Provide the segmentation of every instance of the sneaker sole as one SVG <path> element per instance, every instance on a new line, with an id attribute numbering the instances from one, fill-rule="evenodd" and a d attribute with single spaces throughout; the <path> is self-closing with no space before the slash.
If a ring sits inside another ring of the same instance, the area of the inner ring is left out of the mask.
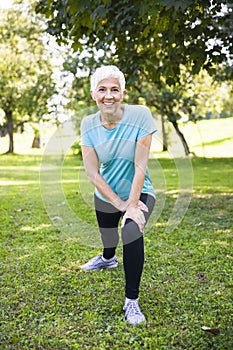
<path id="1" fill-rule="evenodd" d="M 80 267 L 81 270 L 86 271 L 95 271 L 104 269 L 108 269 L 115 268 L 119 265 L 117 264 L 115 265 L 109 266 L 105 266 L 98 268 L 92 268 L 88 269 Z"/>

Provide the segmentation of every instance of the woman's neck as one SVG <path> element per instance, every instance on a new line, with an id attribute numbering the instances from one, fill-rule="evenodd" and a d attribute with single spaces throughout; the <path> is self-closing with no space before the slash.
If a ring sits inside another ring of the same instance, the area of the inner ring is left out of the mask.
<path id="1" fill-rule="evenodd" d="M 122 118 L 122 117 L 124 110 L 124 106 L 122 105 L 118 113 L 110 114 L 101 112 L 100 115 L 101 122 L 104 127 L 108 128 L 112 128 L 116 126 Z"/>

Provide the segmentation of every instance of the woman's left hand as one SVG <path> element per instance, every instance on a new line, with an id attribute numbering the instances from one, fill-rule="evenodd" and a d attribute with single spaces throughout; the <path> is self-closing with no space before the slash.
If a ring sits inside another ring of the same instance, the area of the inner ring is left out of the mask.
<path id="1" fill-rule="evenodd" d="M 134 206 L 129 206 L 126 211 L 122 219 L 122 222 L 121 227 L 123 227 L 124 226 L 127 219 L 131 219 L 132 220 L 138 225 L 140 232 L 144 233 L 144 230 L 146 222 L 145 217 L 143 212 L 138 205 L 137 207 Z"/>

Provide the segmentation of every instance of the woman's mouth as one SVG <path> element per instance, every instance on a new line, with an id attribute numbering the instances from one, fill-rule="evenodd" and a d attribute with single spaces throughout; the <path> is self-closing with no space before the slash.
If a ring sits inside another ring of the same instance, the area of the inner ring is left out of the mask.
<path id="1" fill-rule="evenodd" d="M 103 104 L 107 106 L 110 106 L 114 104 L 114 102 L 104 102 Z"/>

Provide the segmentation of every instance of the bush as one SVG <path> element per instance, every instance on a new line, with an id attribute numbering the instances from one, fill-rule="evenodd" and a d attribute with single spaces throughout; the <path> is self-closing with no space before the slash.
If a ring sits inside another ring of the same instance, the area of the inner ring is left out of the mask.
<path id="1" fill-rule="evenodd" d="M 71 147 L 71 151 L 72 155 L 76 156 L 81 159 L 82 157 L 81 146 L 80 141 L 78 141 L 74 143 Z"/>

